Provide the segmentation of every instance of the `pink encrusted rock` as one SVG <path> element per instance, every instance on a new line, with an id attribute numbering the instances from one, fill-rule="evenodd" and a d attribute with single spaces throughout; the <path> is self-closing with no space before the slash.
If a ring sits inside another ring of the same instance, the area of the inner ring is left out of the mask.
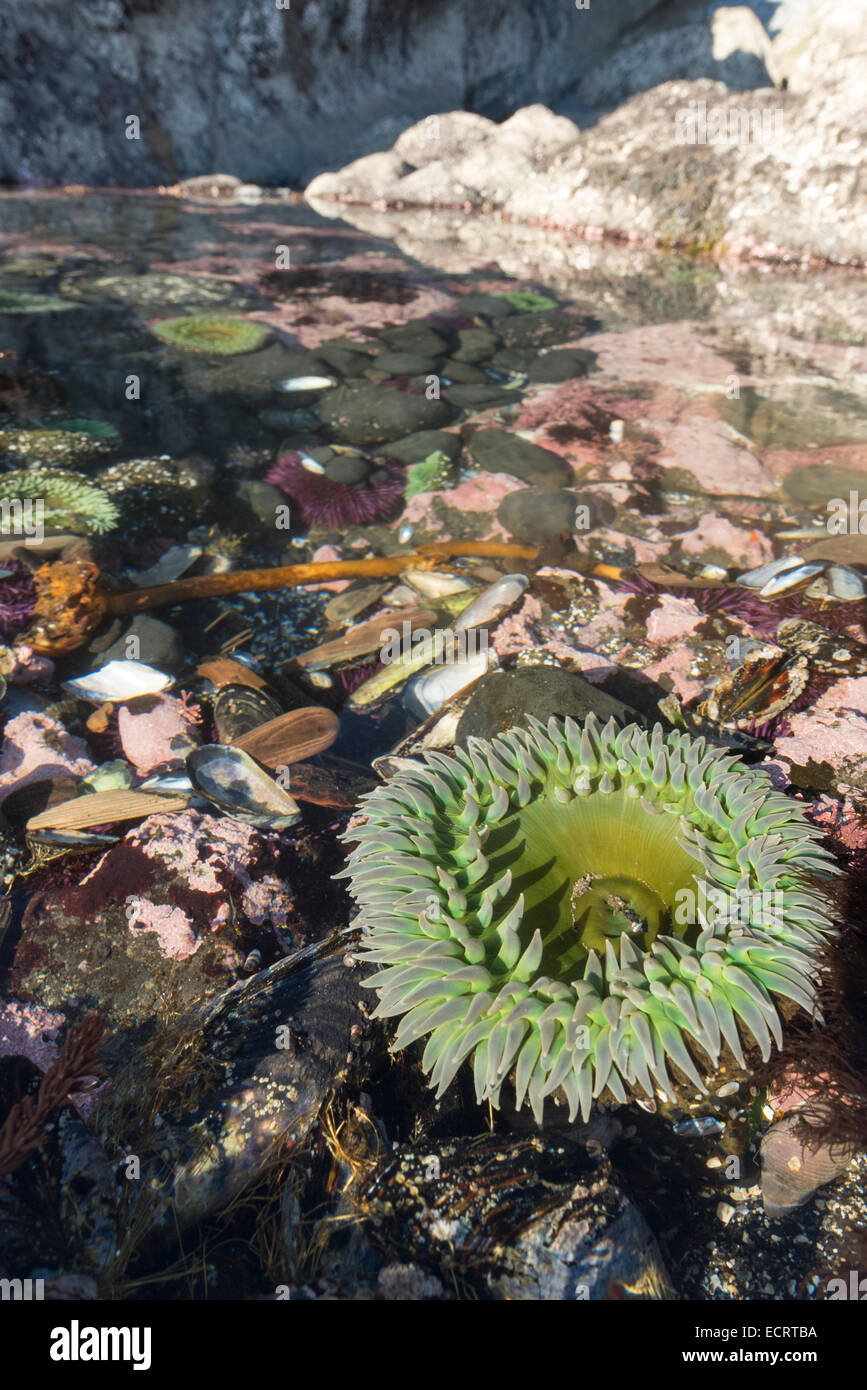
<path id="1" fill-rule="evenodd" d="M 0 1004 L 0 1056 L 24 1056 L 45 1072 L 56 1059 L 58 1051 L 57 1040 L 60 1029 L 64 1022 L 64 1015 L 35 1005 L 10 1000 Z"/>
<path id="2" fill-rule="evenodd" d="M 128 925 L 132 932 L 155 932 L 160 949 L 165 956 L 178 961 L 185 960 L 196 952 L 201 944 L 201 939 L 196 936 L 191 919 L 181 908 L 155 904 L 143 898 L 130 895 L 127 899 Z"/>
<path id="3" fill-rule="evenodd" d="M 220 893 L 228 875 L 241 889 L 240 901 L 243 912 L 256 925 L 284 926 L 291 914 L 293 898 L 288 885 L 272 875 L 251 877 L 250 868 L 261 856 L 264 840 L 261 832 L 234 819 L 199 814 L 191 811 L 175 815 L 160 815 L 149 817 L 126 837 L 126 843 L 141 849 L 147 858 L 156 859 L 181 876 L 192 892 L 208 894 Z"/>
<path id="4" fill-rule="evenodd" d="M 25 1057 L 44 1073 L 56 1062 L 59 1051 L 59 1034 L 66 1020 L 63 1012 L 53 1012 L 36 1004 L 10 1000 L 0 1004 L 0 1056 Z M 82 1116 L 87 1118 L 97 1106 L 107 1083 L 73 1095 L 70 1099 Z"/>
<path id="5" fill-rule="evenodd" d="M 694 655 L 685 647 L 680 646 L 642 669 L 644 673 L 650 680 L 659 681 L 662 676 L 668 677 L 672 688 L 679 698 L 685 702 L 700 694 L 704 688 L 704 683 L 690 675 Z"/>
<path id="6" fill-rule="evenodd" d="M 664 446 L 659 462 L 664 469 L 683 470 L 690 474 L 706 494 L 741 494 L 753 497 L 775 495 L 775 485 L 758 460 L 749 450 L 732 439 L 723 423 L 708 416 L 695 414 L 691 417 L 674 422 L 655 420 L 652 428 Z"/>
<path id="7" fill-rule="evenodd" d="M 147 1030 L 154 1021 L 187 1011 L 235 981 L 248 953 L 257 948 L 266 964 L 302 943 L 307 929 L 294 903 L 291 886 L 282 873 L 284 858 L 293 852 L 286 836 L 266 835 L 235 820 L 189 812 L 151 816 L 103 854 L 78 885 L 59 879 L 50 882 L 29 904 L 13 959 L 11 989 L 20 1000 L 75 1017 L 97 1010 L 113 1032 Z"/>
<path id="8" fill-rule="evenodd" d="M 842 794 L 855 787 L 862 792 L 867 791 L 867 677 L 838 680 L 808 710 L 788 716 L 790 734 L 775 741 L 775 751 L 778 758 L 795 767 L 806 768 L 809 763 L 830 765 L 837 779 L 837 788 Z"/>
<path id="9" fill-rule="evenodd" d="M 435 498 L 461 512 L 489 513 L 488 527 L 484 534 L 486 538 L 498 537 L 503 539 L 508 535 L 495 518 L 497 506 L 503 497 L 526 486 L 513 476 L 500 473 L 480 473 L 452 489 L 431 493 L 421 493 L 411 498 L 401 515 L 395 523 L 393 529 L 405 524 L 424 522 L 428 530 L 441 529 L 441 523 L 430 516 L 431 501 Z"/>
<path id="10" fill-rule="evenodd" d="M 636 327 L 623 332 L 596 334 L 580 339 L 580 345 L 597 353 L 598 374 L 593 383 L 595 390 L 613 380 L 621 390 L 623 381 L 654 381 L 679 387 L 714 385 L 724 388 L 727 379 L 735 370 L 734 363 L 719 354 L 705 340 L 708 336 L 701 325 L 688 320 Z"/>
<path id="11" fill-rule="evenodd" d="M 668 594 L 662 594 L 657 605 L 648 616 L 646 624 L 646 632 L 648 640 L 655 644 L 670 642 L 689 634 L 704 621 L 704 616 L 698 610 L 693 600 Z"/>
<path id="12" fill-rule="evenodd" d="M 10 720 L 5 727 L 0 755 L 0 803 L 13 791 L 37 781 L 62 777 L 83 777 L 94 770 L 85 741 L 69 734 L 59 722 L 42 713 L 27 711 Z"/>
<path id="13" fill-rule="evenodd" d="M 542 610 L 539 601 L 528 593 L 524 598 L 521 608 L 501 621 L 497 626 L 493 634 L 492 646 L 501 659 L 505 657 L 538 645 L 540 640 L 537 626 L 542 618 Z"/>
<path id="14" fill-rule="evenodd" d="M 733 524 L 717 514 L 709 512 L 703 514 L 695 528 L 683 534 L 680 539 L 684 553 L 700 555 L 712 549 L 723 551 L 732 561 L 748 568 L 756 568 L 773 558 L 773 548 L 767 537 L 758 530 L 746 530 Z"/>
<path id="15" fill-rule="evenodd" d="M 46 684 L 53 679 L 55 667 L 53 662 L 48 656 L 35 652 L 32 647 L 24 644 L 14 646 L 15 665 L 9 675 L 9 680 L 12 684 L 25 685 L 35 681 Z"/>
<path id="16" fill-rule="evenodd" d="M 118 714 L 118 731 L 124 755 L 140 773 L 146 773 L 159 766 L 185 756 L 200 741 L 195 732 L 195 716 L 181 699 L 170 695 L 161 694 L 144 700 L 137 700 L 131 705 L 121 705 Z"/>

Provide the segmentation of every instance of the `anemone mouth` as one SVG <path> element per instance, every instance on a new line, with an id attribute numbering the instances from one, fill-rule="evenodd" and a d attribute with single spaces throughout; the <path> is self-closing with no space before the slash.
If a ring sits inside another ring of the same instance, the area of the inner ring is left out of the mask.
<path id="1" fill-rule="evenodd" d="M 591 714 L 582 727 L 569 720 L 529 721 L 490 742 L 473 739 L 452 758 L 436 752 L 364 798 L 365 823 L 345 836 L 356 843 L 344 872 L 361 911 L 365 958 L 381 967 L 367 983 L 380 994 L 376 1017 L 402 1016 L 394 1043 L 395 1051 L 427 1035 L 423 1064 L 441 1095 L 465 1059 L 473 1060 L 477 1098 L 497 1104 L 502 1086 L 513 1069 L 517 1104 L 528 1098 L 539 1123 L 545 1096 L 562 1090 L 571 1116 L 588 1117 L 594 1098 L 673 1089 L 666 1060 L 701 1091 L 706 1089 L 695 1063 L 715 1068 L 724 1045 L 744 1067 L 741 1029 L 753 1037 L 765 1060 L 783 1037 L 772 993 L 814 1010 L 818 951 L 834 928 L 823 907 L 820 878 L 838 871 L 800 808 L 726 750 L 678 732 L 599 724 Z"/>

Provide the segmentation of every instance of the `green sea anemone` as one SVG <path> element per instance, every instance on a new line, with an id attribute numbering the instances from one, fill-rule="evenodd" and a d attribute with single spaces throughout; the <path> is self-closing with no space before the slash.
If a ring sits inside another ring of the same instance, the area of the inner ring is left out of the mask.
<path id="1" fill-rule="evenodd" d="M 80 306 L 55 296 L 23 292 L 0 291 L 0 315 L 26 315 L 50 312 L 70 311 Z"/>
<path id="2" fill-rule="evenodd" d="M 547 296 L 527 291 L 496 292 L 495 297 L 505 299 L 521 312 L 540 312 L 557 308 L 556 301 Z"/>
<path id="3" fill-rule="evenodd" d="M 0 535 L 17 534 L 17 520 L 10 503 L 43 502 L 42 524 L 48 528 L 66 530 L 79 534 L 101 533 L 110 530 L 117 523 L 118 513 L 112 501 L 100 488 L 94 486 L 82 475 L 70 472 L 46 472 L 19 470 L 0 475 Z M 28 524 L 32 521 L 32 516 L 27 516 Z"/>
<path id="4" fill-rule="evenodd" d="M 270 337 L 271 331 L 268 326 L 248 319 L 219 315 L 205 315 L 164 319 L 151 324 L 152 330 L 165 342 L 172 346 L 198 353 L 213 355 L 231 355 L 249 352 L 259 348 Z"/>
<path id="5" fill-rule="evenodd" d="M 722 749 L 683 733 L 599 724 L 591 714 L 582 727 L 568 718 L 516 728 L 490 742 L 471 738 L 453 757 L 434 752 L 364 798 L 364 823 L 345 834 L 355 844 L 345 872 L 360 910 L 365 958 L 382 967 L 367 983 L 379 993 L 378 1017 L 403 1015 L 394 1042 L 395 1051 L 428 1034 L 422 1063 L 440 1095 L 472 1054 L 477 1098 L 497 1105 L 502 1085 L 513 1068 L 518 1106 L 527 1096 L 540 1123 L 545 1096 L 562 1089 L 571 1115 L 589 1116 L 593 1097 L 674 1091 L 665 1063 L 673 1063 L 678 1079 L 705 1091 L 701 1072 L 717 1066 L 723 1046 L 745 1067 L 739 1024 L 767 1057 L 783 1036 L 772 993 L 814 1010 L 818 952 L 833 929 L 820 891 L 836 867 L 798 805 L 773 789 L 767 777 Z"/>
<path id="6" fill-rule="evenodd" d="M 428 456 L 421 462 L 413 465 L 407 470 L 404 494 L 407 500 L 420 493 L 433 491 L 449 487 L 454 480 L 454 466 L 443 451 L 437 450 Z"/>

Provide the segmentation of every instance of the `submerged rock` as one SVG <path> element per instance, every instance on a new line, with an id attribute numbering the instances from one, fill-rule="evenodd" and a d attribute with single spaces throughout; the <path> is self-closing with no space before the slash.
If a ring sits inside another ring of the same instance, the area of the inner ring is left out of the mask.
<path id="1" fill-rule="evenodd" d="M 346 941 L 333 941 L 302 950 L 223 993 L 201 1016 L 190 1020 L 156 1057 L 152 1079 L 144 1075 L 137 1060 L 113 1086 L 112 1105 L 101 1118 L 106 1141 L 122 1148 L 131 1145 L 142 1155 L 142 1183 L 154 1198 L 150 1224 L 170 1235 L 221 1208 L 262 1175 L 270 1162 L 281 1164 L 302 1145 L 326 1099 L 345 1078 L 364 1022 L 359 974 L 345 959 Z M 147 1089 L 146 1103 L 139 1099 L 143 1084 Z M 163 1122 L 153 1128 L 157 1113 Z"/>
<path id="2" fill-rule="evenodd" d="M 637 711 L 593 685 L 576 672 L 570 672 L 554 666 L 523 666 L 508 672 L 494 672 L 483 678 L 474 691 L 457 727 L 455 742 L 463 747 L 470 736 L 489 739 L 523 721 L 525 714 L 531 714 L 544 722 L 551 716 L 570 716 L 577 722 L 583 721 L 591 711 L 603 722 L 612 716 L 619 721 L 643 720 Z"/>
<path id="3" fill-rule="evenodd" d="M 475 432 L 467 447 L 479 467 L 489 472 L 510 474 L 531 485 L 553 488 L 562 486 L 572 480 L 572 472 L 560 456 L 520 437 L 502 430 L 485 429 Z"/>
<path id="4" fill-rule="evenodd" d="M 389 387 L 368 386 L 359 388 L 341 387 L 323 394 L 317 406 L 317 416 L 338 440 L 363 446 L 388 442 L 418 431 L 437 429 L 456 418 L 456 410 L 443 399 L 429 399 L 423 394 L 411 394 Z"/>
<path id="5" fill-rule="evenodd" d="M 659 1299 L 671 1296 L 670 1281 L 651 1232 L 641 1214 L 617 1184 L 607 1161 L 595 1162 L 585 1148 L 571 1140 L 486 1135 L 481 1137 L 405 1145 L 374 1175 L 361 1196 L 376 1240 L 391 1254 L 411 1258 L 465 1298 L 468 1294 L 496 1300 L 558 1300 Z M 417 1297 L 440 1297 L 437 1287 L 416 1283 Z"/>

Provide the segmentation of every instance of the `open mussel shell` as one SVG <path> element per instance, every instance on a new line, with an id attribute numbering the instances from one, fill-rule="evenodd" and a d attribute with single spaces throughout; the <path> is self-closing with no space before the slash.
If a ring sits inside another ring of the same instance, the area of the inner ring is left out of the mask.
<path id="1" fill-rule="evenodd" d="M 231 817 L 260 828 L 276 830 L 287 828 L 298 820 L 300 813 L 297 803 L 259 765 L 249 754 L 238 748 L 222 744 L 209 744 L 196 749 L 187 757 L 187 769 L 194 788 Z"/>
<path id="2" fill-rule="evenodd" d="M 275 769 L 308 759 L 324 751 L 334 743 L 339 733 L 339 719 L 333 711 L 317 706 L 310 706 L 288 712 L 256 728 L 236 741 L 235 745 L 269 768 Z"/>
<path id="3" fill-rule="evenodd" d="M 752 570 L 739 574 L 735 581 L 737 585 L 755 591 L 760 598 L 773 598 L 805 588 L 825 567 L 822 561 L 806 561 L 800 556 L 778 558 Z"/>
<path id="4" fill-rule="evenodd" d="M 276 719 L 282 714 L 281 706 L 263 690 L 255 688 L 248 684 L 230 684 L 221 687 L 213 697 L 212 706 L 214 721 L 220 743 L 231 744 L 236 743 L 245 735 L 259 726 Z"/>

